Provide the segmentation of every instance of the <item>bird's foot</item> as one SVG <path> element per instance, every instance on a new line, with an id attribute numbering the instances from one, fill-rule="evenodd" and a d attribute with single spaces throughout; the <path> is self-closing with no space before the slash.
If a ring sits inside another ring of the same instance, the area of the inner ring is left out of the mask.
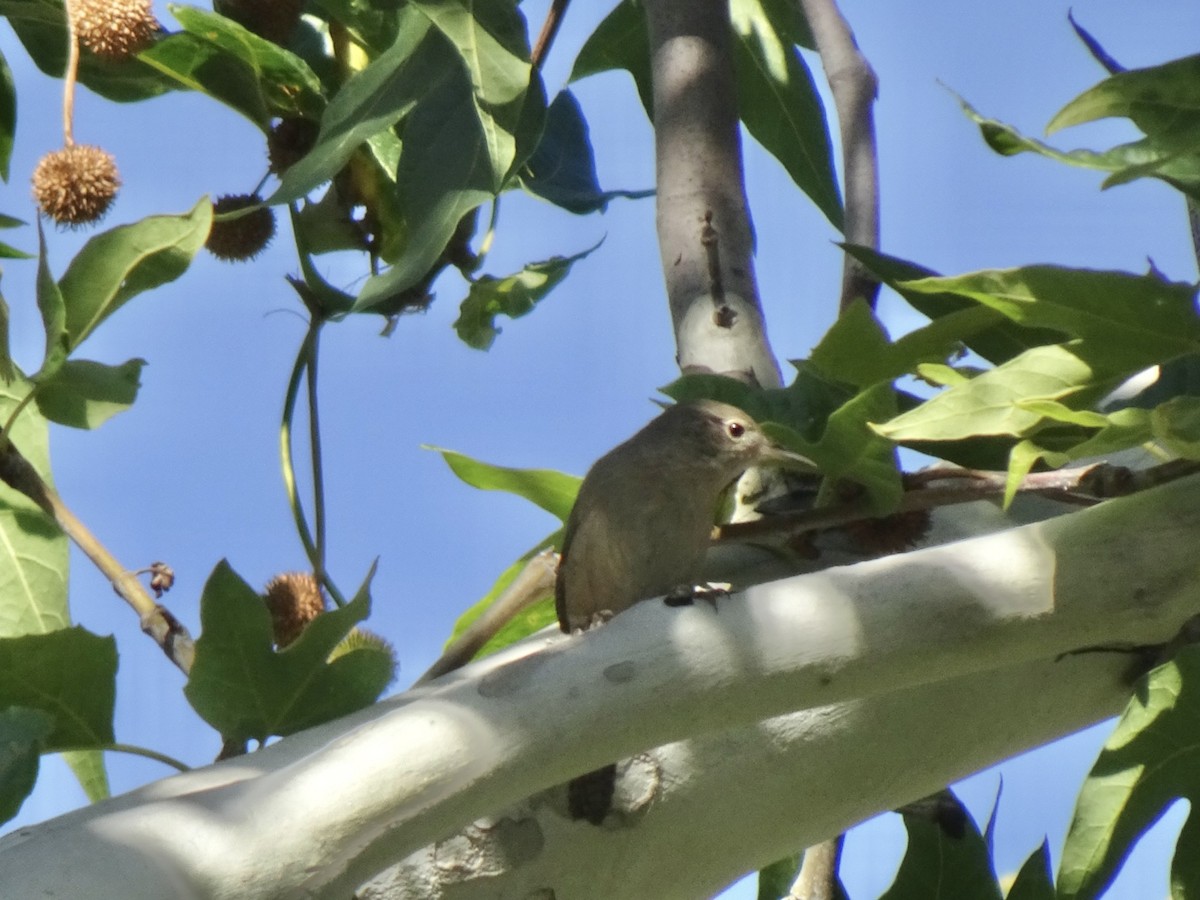
<path id="1" fill-rule="evenodd" d="M 699 600 L 708 601 L 716 611 L 718 599 L 728 595 L 732 587 L 731 583 L 719 583 L 711 582 L 700 585 L 682 585 L 673 589 L 663 597 L 665 605 L 673 607 L 691 605 Z"/>

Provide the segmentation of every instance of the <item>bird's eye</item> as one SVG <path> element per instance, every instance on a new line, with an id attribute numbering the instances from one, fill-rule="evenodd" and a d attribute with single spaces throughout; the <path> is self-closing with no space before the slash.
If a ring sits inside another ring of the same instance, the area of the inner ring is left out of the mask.
<path id="1" fill-rule="evenodd" d="M 745 426 L 740 422 L 736 421 L 727 422 L 727 432 L 733 439 L 740 439 L 745 433 Z"/>

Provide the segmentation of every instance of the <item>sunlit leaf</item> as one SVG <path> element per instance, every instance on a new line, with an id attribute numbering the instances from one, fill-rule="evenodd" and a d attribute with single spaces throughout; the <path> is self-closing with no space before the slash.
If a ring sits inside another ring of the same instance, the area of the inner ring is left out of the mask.
<path id="1" fill-rule="evenodd" d="M 180 215 L 151 216 L 133 224 L 117 227 L 92 237 L 71 262 L 59 283 L 66 309 L 66 327 L 71 349 L 75 348 L 106 318 L 138 294 L 174 280 L 184 272 L 208 236 L 212 218 L 212 203 L 205 197 L 190 212 Z"/>
<path id="2" fill-rule="evenodd" d="M 572 506 L 582 479 L 553 470 L 508 468 L 485 463 L 454 451 L 429 447 L 440 453 L 455 475 L 468 484 L 481 490 L 497 490 L 515 494 L 526 499 L 565 522 Z"/>
<path id="3" fill-rule="evenodd" d="M 565 278 L 574 264 L 597 248 L 597 244 L 591 248 L 569 257 L 554 257 L 548 260 L 528 264 L 520 272 L 501 278 L 484 275 L 472 282 L 467 298 L 461 304 L 459 317 L 454 324 L 455 330 L 464 342 L 477 349 L 489 349 L 499 333 L 494 321 L 499 314 L 514 319 L 526 315 Z"/>
<path id="4" fill-rule="evenodd" d="M 1188 645 L 1172 661 L 1157 668 L 1142 681 L 1096 761 L 1078 797 L 1074 817 L 1063 848 L 1058 883 L 1060 898 L 1100 897 L 1112 881 L 1134 845 L 1175 800 L 1188 799 L 1192 808 L 1180 834 L 1172 867 L 1173 896 L 1190 897 L 1200 890 L 1200 872 L 1197 868 L 1195 850 L 1200 834 L 1195 807 L 1200 799 L 1200 745 L 1195 724 L 1200 714 L 1200 649 Z"/>
<path id="5" fill-rule="evenodd" d="M 832 157 L 832 147 L 824 108 L 806 64 L 788 35 L 779 33 L 774 16 L 769 16 L 762 0 L 735 0 L 730 7 L 733 27 L 739 114 L 751 135 L 782 164 L 797 186 L 809 197 L 836 228 L 842 229 L 843 209 Z"/>

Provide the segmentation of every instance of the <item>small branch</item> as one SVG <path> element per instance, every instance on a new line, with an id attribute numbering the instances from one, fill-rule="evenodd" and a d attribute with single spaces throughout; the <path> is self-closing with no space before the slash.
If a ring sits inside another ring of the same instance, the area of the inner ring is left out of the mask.
<path id="1" fill-rule="evenodd" d="M 129 604 L 139 616 L 142 630 L 158 644 L 170 660 L 186 675 L 194 662 L 194 642 L 186 628 L 172 613 L 152 598 L 135 575 L 118 562 L 79 519 L 68 509 L 54 489 L 47 484 L 9 439 L 0 448 L 0 481 L 27 497 L 55 521 L 67 535 L 111 582 L 117 594 Z"/>
<path id="2" fill-rule="evenodd" d="M 837 111 L 842 144 L 845 215 L 844 235 L 847 242 L 879 249 L 879 179 L 873 109 L 878 87 L 876 75 L 858 47 L 849 24 L 838 9 L 835 0 L 797 0 L 809 24 L 826 73 Z M 840 310 L 861 297 L 874 307 L 879 291 L 879 280 L 856 260 L 847 254 L 844 263 Z"/>
<path id="3" fill-rule="evenodd" d="M 785 900 L 841 900 L 842 895 L 839 888 L 838 873 L 845 837 L 844 833 L 832 839 L 823 842 L 807 849 L 804 854 L 800 871 Z"/>
<path id="4" fill-rule="evenodd" d="M 1174 460 L 1151 468 L 1136 470 L 1104 463 L 1026 475 L 1018 489 L 1018 493 L 1033 494 L 1080 505 L 1093 505 L 1100 500 L 1135 493 L 1200 471 L 1200 463 L 1188 460 Z M 927 510 L 945 506 L 999 498 L 1006 492 L 1007 473 L 950 468 L 934 468 L 905 476 L 906 490 L 894 514 Z M 806 533 L 842 526 L 872 518 L 864 501 L 856 500 L 839 505 L 772 515 L 753 521 L 724 524 L 717 531 L 717 541 L 742 542 L 793 537 Z"/>
<path id="5" fill-rule="evenodd" d="M 562 23 L 570 0 L 552 0 L 551 6 L 548 12 L 541 31 L 531 53 L 531 65 L 536 70 L 540 70 Z"/>
<path id="6" fill-rule="evenodd" d="M 414 687 L 427 683 L 470 662 L 481 648 L 518 614 L 553 590 L 556 576 L 557 554 L 548 548 L 531 558 L 501 595 L 468 627 L 429 669 L 414 683 Z"/>

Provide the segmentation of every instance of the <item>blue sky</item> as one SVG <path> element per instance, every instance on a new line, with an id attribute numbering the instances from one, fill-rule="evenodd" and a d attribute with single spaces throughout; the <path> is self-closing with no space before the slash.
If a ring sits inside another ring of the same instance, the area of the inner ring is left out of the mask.
<path id="1" fill-rule="evenodd" d="M 672 339 L 655 240 L 653 201 L 616 201 L 605 216 L 577 218 L 526 196 L 507 196 L 486 271 L 501 276 L 533 261 L 603 243 L 532 316 L 508 324 L 489 353 L 465 348 L 450 329 L 465 287 L 451 277 L 440 282 L 434 306 L 381 339 L 377 317 L 326 328 L 321 363 L 332 569 L 341 584 L 354 586 L 379 555 L 372 627 L 394 643 L 401 659 L 400 690 L 432 662 L 458 613 L 486 591 L 496 574 L 556 525 L 547 515 L 514 498 L 477 492 L 459 483 L 424 443 L 447 447 L 505 465 L 555 468 L 577 474 L 654 414 L 649 399 L 675 376 Z M 1104 76 L 1069 29 L 1066 5 L 1027 0 L 1000 4 L 847 2 L 842 5 L 881 81 L 877 115 L 881 161 L 883 250 L 947 273 L 1039 262 L 1143 271 L 1149 258 L 1172 279 L 1195 280 L 1196 270 L 1179 195 L 1149 181 L 1100 192 L 1100 177 L 1027 156 L 1004 160 L 987 149 L 949 91 L 960 93 L 982 112 L 1036 135 L 1059 107 Z M 198 590 L 223 556 L 253 585 L 306 564 L 287 509 L 277 463 L 277 430 L 284 385 L 304 327 L 283 276 L 297 268 L 285 236 L 253 266 L 229 266 L 203 254 L 183 280 L 132 303 L 87 342 L 82 355 L 114 364 L 138 355 L 148 360 L 138 404 L 93 433 L 54 429 L 52 451 L 57 483 L 66 501 L 127 566 L 165 559 L 179 575 L 168 605 L 196 631 Z M 200 195 L 252 191 L 265 166 L 260 134 L 240 117 L 200 97 L 179 94 L 135 106 L 114 106 L 84 91 L 77 102 L 76 139 L 102 145 L 116 156 L 125 184 L 105 226 L 189 208 Z M 833 319 L 841 264 L 832 228 L 791 185 L 780 166 L 747 141 L 747 183 L 758 236 L 758 274 L 771 338 L 780 360 L 805 356 Z M 218 737 L 199 722 L 179 693 L 183 682 L 103 580 L 78 557 L 72 568 L 72 606 L 78 621 L 119 641 L 118 736 L 201 765 L 217 753 Z M 1014 869 L 1049 831 L 1053 848 L 1069 820 L 1073 795 L 1103 735 L 1101 728 L 1005 766 L 997 849 L 1001 871 Z M 642 189 L 653 185 L 652 135 L 628 77 L 618 72 L 573 86 L 588 118 L 604 187 Z M 1200 7 L 1180 0 L 1143 4 L 1083 0 L 1074 15 L 1126 66 L 1149 65 L 1194 52 Z M 40 154 L 59 146 L 58 84 L 36 72 L 6 28 L 0 44 L 17 78 L 20 114 L 13 170 L 0 210 L 33 221 L 27 178 Z M 898 854 L 896 817 L 884 817 L 851 836 L 847 878 L 855 896 L 873 897 L 887 884 Z M 30 263 L 7 262 L 3 272 L 17 361 L 34 368 L 43 347 Z M 544 72 L 550 93 L 562 86 L 576 51 L 609 5 L 575 3 Z M 19 822 L 38 821 L 83 802 L 65 765 L 51 758 Z M 1167 842 L 1140 851 L 1111 898 L 1165 897 Z M 152 763 L 109 755 L 113 785 L 118 792 L 169 773 Z M 1055 136 L 1058 147 L 1106 146 L 1130 133 L 1105 122 Z M 981 819 L 994 801 L 1000 777 L 992 771 L 967 782 L 962 794 Z M 60 273 L 86 234 L 58 233 L 51 237 L 51 266 Z M 895 332 L 916 324 L 901 303 L 885 298 L 880 311 Z M 326 277 L 348 286 L 361 272 L 331 261 Z M 525 15 L 539 25 L 547 2 L 529 1 Z M 6 237 L 29 250 L 37 241 L 27 229 Z"/>

